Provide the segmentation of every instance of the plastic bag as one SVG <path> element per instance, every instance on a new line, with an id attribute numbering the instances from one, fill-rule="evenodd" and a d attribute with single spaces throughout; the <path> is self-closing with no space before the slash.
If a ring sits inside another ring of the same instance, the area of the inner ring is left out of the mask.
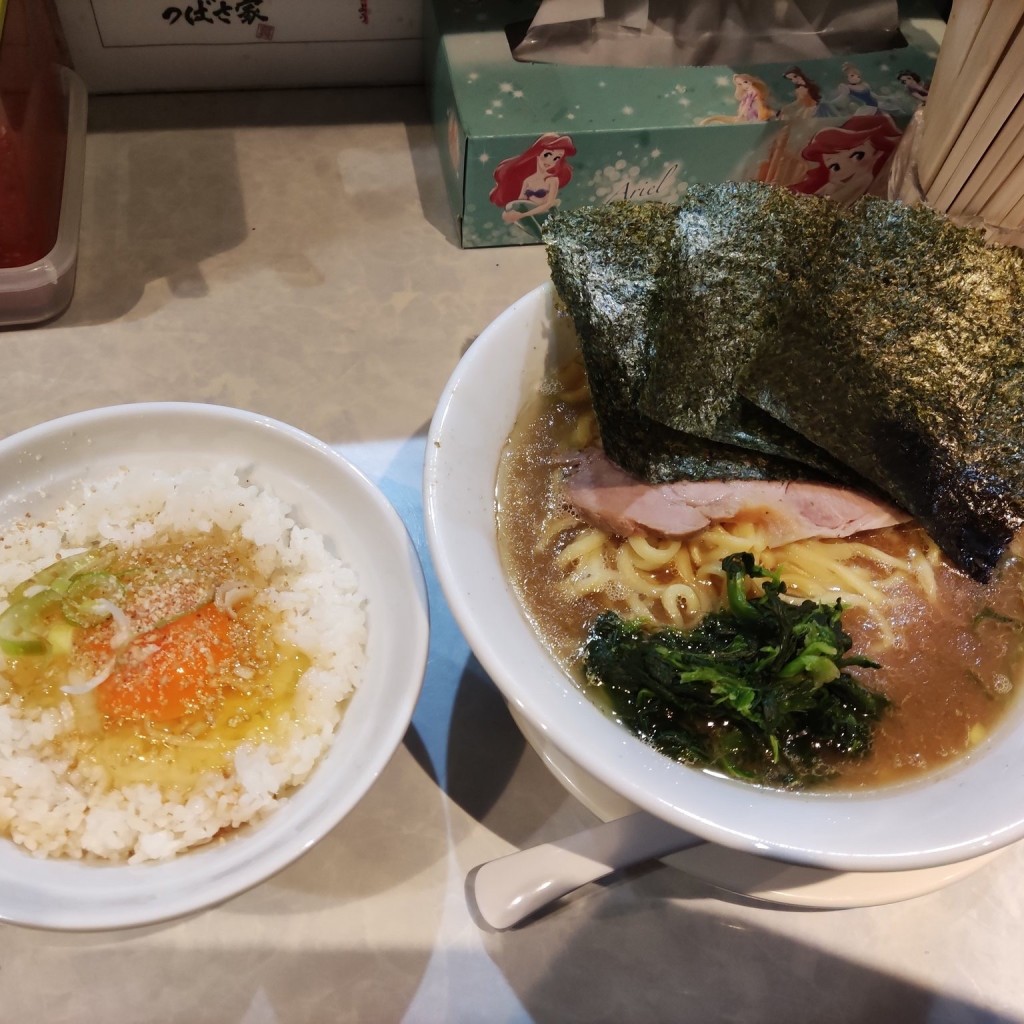
<path id="1" fill-rule="evenodd" d="M 845 54 L 884 50 L 903 45 L 896 0 L 543 0 L 524 38 L 512 51 L 517 60 L 584 66 L 664 67 L 807 60 Z"/>

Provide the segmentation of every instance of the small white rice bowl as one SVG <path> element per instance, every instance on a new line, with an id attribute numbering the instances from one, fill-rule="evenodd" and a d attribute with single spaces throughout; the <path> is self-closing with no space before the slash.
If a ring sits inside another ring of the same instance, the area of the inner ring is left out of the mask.
<path id="1" fill-rule="evenodd" d="M 419 562 L 401 520 L 375 486 L 330 448 L 301 431 L 257 415 L 215 406 L 163 403 L 100 409 L 44 424 L 0 442 L 0 477 L 6 484 L 0 507 L 0 594 L 67 553 L 101 541 L 131 547 L 167 534 L 206 533 L 216 527 L 254 544 L 254 561 L 269 585 L 257 598 L 279 619 L 279 640 L 301 649 L 312 662 L 299 681 L 291 721 L 275 741 L 244 744 L 235 751 L 229 771 L 206 773 L 184 799 L 149 783 L 113 788 L 54 755 L 52 739 L 71 724 L 71 704 L 32 709 L 0 697 L 0 853 L 0 920 L 52 928 L 93 929 L 142 924 L 185 914 L 230 897 L 284 867 L 331 829 L 360 799 L 401 742 L 423 679 L 428 631 L 425 592 Z"/>

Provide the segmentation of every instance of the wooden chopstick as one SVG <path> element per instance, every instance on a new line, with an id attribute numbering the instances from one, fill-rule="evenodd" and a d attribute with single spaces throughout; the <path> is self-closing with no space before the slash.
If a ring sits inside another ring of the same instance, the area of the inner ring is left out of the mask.
<path id="1" fill-rule="evenodd" d="M 1024 0 L 954 0 L 923 113 L 918 143 L 917 170 L 926 201 L 933 209 L 961 216 L 980 217 L 988 226 L 1017 228 L 1021 220 L 1024 191 Z"/>
<path id="2" fill-rule="evenodd" d="M 957 0 L 952 7 L 933 73 L 924 120 L 918 165 L 920 181 L 925 188 L 930 186 L 945 154 L 942 149 L 942 134 L 945 130 L 940 115 L 950 107 L 956 92 L 956 84 L 972 46 L 994 0 Z"/>
<path id="3" fill-rule="evenodd" d="M 1024 98 L 1018 102 L 1011 116 L 1007 119 L 982 158 L 973 169 L 956 198 L 947 208 L 950 214 L 977 214 L 999 189 L 1005 180 L 1009 168 L 1014 167 L 1024 156 Z"/>
<path id="4" fill-rule="evenodd" d="M 1005 224 L 1010 214 L 1024 193 L 1024 159 L 1007 173 L 1003 183 L 998 190 L 978 213 L 987 224 L 999 227 Z"/>
<path id="5" fill-rule="evenodd" d="M 937 208 L 948 209 L 972 171 L 982 159 L 1000 130 L 1024 96 L 1024 32 L 1018 31 L 980 93 L 977 103 L 971 111 L 927 191 L 928 198 Z"/>

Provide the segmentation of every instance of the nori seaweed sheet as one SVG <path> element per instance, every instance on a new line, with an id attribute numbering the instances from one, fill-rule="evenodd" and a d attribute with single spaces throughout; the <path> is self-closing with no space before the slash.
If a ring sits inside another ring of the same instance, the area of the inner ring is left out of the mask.
<path id="1" fill-rule="evenodd" d="M 650 343 L 644 382 L 638 394 L 641 410 L 671 427 L 725 440 L 730 439 L 727 424 L 745 418 L 735 385 L 736 375 L 757 353 L 765 337 L 799 331 L 813 285 L 807 274 L 807 254 L 828 243 L 841 209 L 834 203 L 815 197 L 804 203 L 786 190 L 753 186 L 748 183 L 724 186 L 693 185 L 675 214 L 672 269 L 658 284 L 662 315 Z M 697 372 L 679 372 L 680 367 L 690 368 Z"/>
<path id="2" fill-rule="evenodd" d="M 959 228 L 926 208 L 869 199 L 860 201 L 839 226 L 832 243 L 833 259 L 819 277 L 825 316 L 801 335 L 799 347 L 779 336 L 767 341 L 743 371 L 738 390 L 772 415 L 811 438 L 876 483 L 924 524 L 938 544 L 975 579 L 988 580 L 1002 553 L 1024 521 L 1024 256 L 1018 250 L 987 246 L 979 232 Z M 829 396 L 826 402 L 812 400 L 813 394 Z"/>
<path id="3" fill-rule="evenodd" d="M 867 198 L 850 208 L 757 183 L 693 186 L 680 207 L 627 203 L 557 215 L 549 221 L 547 239 L 552 278 L 580 333 L 604 444 L 611 458 L 647 480 L 689 477 L 686 459 L 671 456 L 672 447 L 696 448 L 702 435 L 713 452 L 737 452 L 736 445 L 787 455 L 843 478 L 843 466 L 871 482 L 919 519 L 955 562 L 977 579 L 986 580 L 1024 517 L 1024 256 L 1017 250 L 985 246 L 980 233 L 957 227 L 927 209 Z M 793 464 L 769 458 L 742 472 L 718 474 L 786 477 Z M 724 466 L 713 457 L 696 461 L 706 474 Z"/>
<path id="4" fill-rule="evenodd" d="M 581 343 L 604 447 L 610 457 L 636 476 L 656 483 L 679 479 L 820 479 L 847 473 L 846 468 L 746 400 L 733 395 L 728 412 L 730 429 L 708 437 L 676 428 L 643 412 L 642 391 L 661 338 L 675 333 L 675 310 L 666 310 L 663 283 L 679 266 L 677 210 L 662 203 L 618 204 L 561 214 L 547 240 L 553 282 L 574 322 Z"/>

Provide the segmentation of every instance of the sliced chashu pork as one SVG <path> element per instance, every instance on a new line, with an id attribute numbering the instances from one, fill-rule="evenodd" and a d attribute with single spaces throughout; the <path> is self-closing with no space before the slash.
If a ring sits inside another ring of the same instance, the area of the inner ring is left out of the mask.
<path id="1" fill-rule="evenodd" d="M 674 538 L 698 532 L 713 523 L 740 519 L 760 522 L 770 547 L 810 538 L 838 538 L 907 522 L 911 517 L 894 506 L 841 486 L 798 481 L 727 480 L 719 481 L 681 481 L 655 485 L 639 481 L 612 462 L 599 448 L 585 451 L 578 464 L 571 469 L 567 479 L 567 499 L 584 520 L 623 537 L 647 531 Z"/>

